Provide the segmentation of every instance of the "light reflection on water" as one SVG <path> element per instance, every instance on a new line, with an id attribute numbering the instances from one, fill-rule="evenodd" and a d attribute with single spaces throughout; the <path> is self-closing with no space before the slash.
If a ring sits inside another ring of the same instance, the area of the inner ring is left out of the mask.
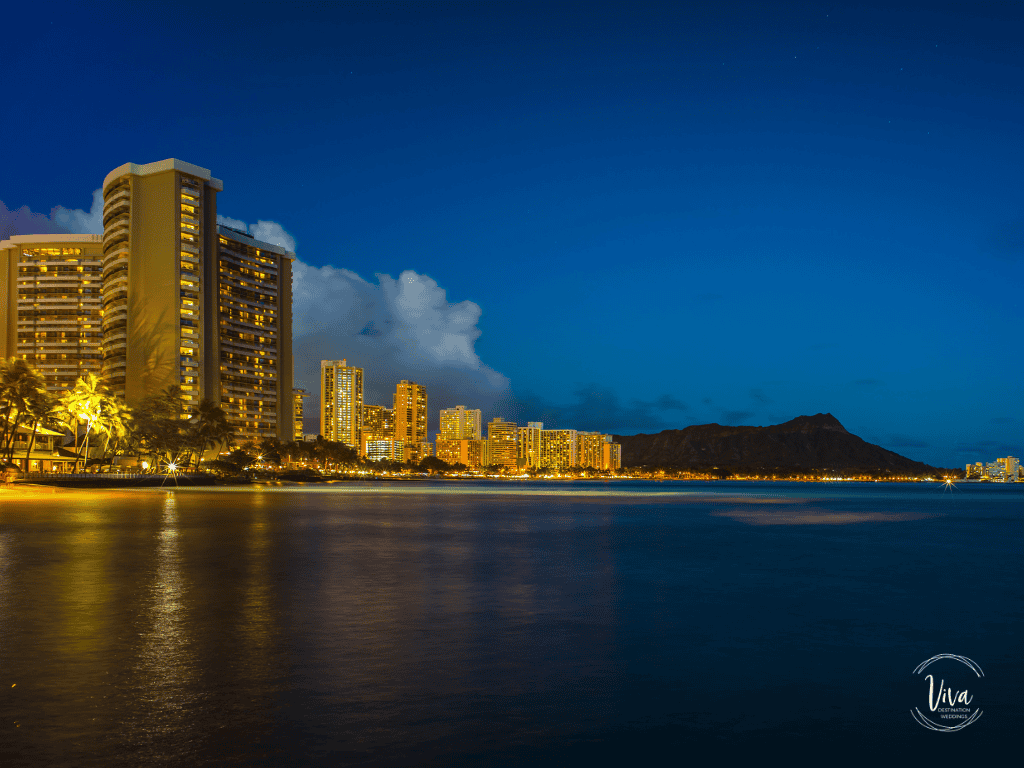
<path id="1" fill-rule="evenodd" d="M 525 493 L 505 487 L 409 487 L 363 490 L 350 485 L 333 488 L 60 494 L 0 506 L 0 729 L 0 765 L 294 765 L 564 764 L 582 754 L 598 765 L 638 741 L 684 752 L 705 741 L 722 749 L 783 734 L 826 746 L 844 733 L 875 741 L 904 736 L 887 713 L 905 710 L 894 681 L 929 655 L 950 649 L 976 659 L 1008 691 L 1021 682 L 1015 640 L 1022 613 L 1019 508 L 1004 491 L 968 491 L 955 505 L 922 489 L 706 488 L 665 493 L 662 486 L 590 490 L 576 498 L 566 484 Z M 1009 693 L 989 711 L 1010 713 L 1016 699 Z M 900 748 L 899 740 L 882 744 L 887 755 Z"/>

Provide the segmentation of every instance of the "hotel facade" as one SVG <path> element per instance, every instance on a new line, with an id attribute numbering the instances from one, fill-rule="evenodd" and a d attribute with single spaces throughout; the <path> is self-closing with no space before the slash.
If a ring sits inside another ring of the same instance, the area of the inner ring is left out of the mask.
<path id="1" fill-rule="evenodd" d="M 363 397 L 363 369 L 348 365 L 346 360 L 321 360 L 321 433 L 325 439 L 342 443 L 362 451 L 361 433 L 364 408 Z"/>
<path id="2" fill-rule="evenodd" d="M 294 436 L 291 292 L 293 253 L 217 223 L 217 196 L 224 184 L 207 170 L 175 158 L 148 164 L 127 163 L 109 172 L 103 182 L 103 235 L 40 235 L 15 237 L 0 243 L 2 347 L 5 356 L 21 356 L 40 370 L 53 390 L 69 389 L 83 372 L 96 372 L 111 391 L 132 406 L 170 386 L 180 387 L 186 415 L 197 411 L 200 400 L 207 397 L 224 409 L 239 441 L 275 437 L 285 442 Z"/>
<path id="3" fill-rule="evenodd" d="M 4 330 L 0 337 L 0 358 L 18 357 L 25 360 L 44 377 L 48 391 L 56 393 L 73 388 L 78 378 L 90 373 L 100 376 L 102 372 L 102 236 L 89 234 L 18 235 L 0 242 L 0 321 Z"/>

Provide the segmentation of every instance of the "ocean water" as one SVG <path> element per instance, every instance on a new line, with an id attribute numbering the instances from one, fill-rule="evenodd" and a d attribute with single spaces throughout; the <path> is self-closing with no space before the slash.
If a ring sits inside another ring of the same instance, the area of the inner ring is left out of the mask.
<path id="1" fill-rule="evenodd" d="M 630 482 L 503 483 L 423 481 L 296 487 L 20 493 L 0 490 L 0 766 L 302 765 L 418 766 L 679 764 L 696 760 L 727 764 L 784 759 L 795 765 L 937 760 L 985 764 L 1015 745 L 1024 713 L 1024 564 L 1024 486 Z M 928 709 L 920 663 L 943 652 L 968 657 L 985 675 L 962 676 L 965 666 L 944 660 L 943 678 L 967 686 L 981 717 L 959 732 L 934 732 L 914 721 L 913 708 Z"/>

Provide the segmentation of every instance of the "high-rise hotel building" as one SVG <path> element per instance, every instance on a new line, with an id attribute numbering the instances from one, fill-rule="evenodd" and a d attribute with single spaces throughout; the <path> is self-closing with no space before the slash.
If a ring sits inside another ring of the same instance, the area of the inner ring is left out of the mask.
<path id="1" fill-rule="evenodd" d="M 286 442 L 294 438 L 294 410 L 291 307 L 292 293 L 291 254 L 281 247 L 259 241 L 228 227 L 219 226 L 217 230 L 217 259 L 215 276 L 216 324 L 205 333 L 217 347 L 215 357 L 219 364 L 206 367 L 206 391 L 220 391 L 222 407 L 243 440 L 270 436 Z M 187 262 L 182 259 L 182 310 L 186 301 L 186 283 L 191 277 L 183 268 Z"/>
<path id="2" fill-rule="evenodd" d="M 291 266 L 294 253 L 217 224 L 217 195 L 224 185 L 206 169 L 173 158 L 143 165 L 128 163 L 111 171 L 103 181 L 103 235 L 19 235 L 0 244 L 0 353 L 23 357 L 44 374 L 51 390 L 68 390 L 85 371 L 99 374 L 108 388 L 132 406 L 172 385 L 180 387 L 186 413 L 195 412 L 201 398 L 208 398 L 224 408 L 240 442 L 268 437 L 291 440 L 294 428 L 292 387 Z"/>
<path id="3" fill-rule="evenodd" d="M 362 451 L 361 435 L 363 412 L 363 369 L 347 365 L 347 359 L 331 361 L 327 360 L 321 361 L 321 433 L 326 440 L 340 442 Z"/>
<path id="4" fill-rule="evenodd" d="M 196 409 L 201 398 L 219 399 L 217 343 L 218 332 L 216 195 L 224 186 L 208 170 L 174 159 L 141 165 L 128 163 L 111 171 L 103 182 L 103 322 L 104 344 L 103 377 L 108 387 L 131 405 L 170 386 L 181 386 L 186 413 Z"/>
<path id="5" fill-rule="evenodd" d="M 48 390 L 55 393 L 73 388 L 78 378 L 88 373 L 101 376 L 102 351 L 101 302 L 102 236 L 88 234 L 16 235 L 0 244 L 0 358 L 18 357 L 24 359 L 44 377 Z"/>
<path id="6" fill-rule="evenodd" d="M 108 387 L 131 405 L 170 386 L 180 386 L 187 413 L 195 410 L 203 397 L 220 403 L 241 441 L 272 437 L 289 441 L 293 433 L 291 322 L 291 254 L 282 247 L 258 241 L 243 233 L 217 225 L 217 195 L 224 185 L 207 170 L 175 158 L 143 165 L 129 163 L 112 170 L 103 182 L 103 378 Z"/>
<path id="7" fill-rule="evenodd" d="M 427 395 L 425 387 L 403 379 L 398 383 L 393 399 L 393 406 L 395 422 L 395 439 L 408 443 L 421 443 L 427 441 Z"/>
<path id="8" fill-rule="evenodd" d="M 363 411 L 360 443 L 361 447 L 360 456 L 366 456 L 368 442 L 394 441 L 394 411 L 384 406 L 364 404 Z"/>

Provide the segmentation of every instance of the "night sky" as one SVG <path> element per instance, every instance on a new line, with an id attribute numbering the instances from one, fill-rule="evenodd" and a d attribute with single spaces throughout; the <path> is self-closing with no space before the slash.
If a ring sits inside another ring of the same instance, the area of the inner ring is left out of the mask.
<path id="1" fill-rule="evenodd" d="M 176 157 L 207 168 L 224 181 L 218 212 L 296 251 L 296 377 L 313 390 L 320 357 L 344 357 L 365 368 L 369 402 L 387 403 L 398 377 L 427 384 L 434 432 L 437 408 L 459 403 L 517 420 L 630 434 L 704 423 L 764 425 L 829 411 L 855 434 L 917 460 L 948 467 L 1023 452 L 1021 292 L 1024 281 L 1024 6 L 1016 4 L 517 3 L 367 3 L 357 4 L 26 4 L 6 12 L 0 193 L 3 235 L 55 227 L 95 228 L 93 192 L 116 165 Z"/>

